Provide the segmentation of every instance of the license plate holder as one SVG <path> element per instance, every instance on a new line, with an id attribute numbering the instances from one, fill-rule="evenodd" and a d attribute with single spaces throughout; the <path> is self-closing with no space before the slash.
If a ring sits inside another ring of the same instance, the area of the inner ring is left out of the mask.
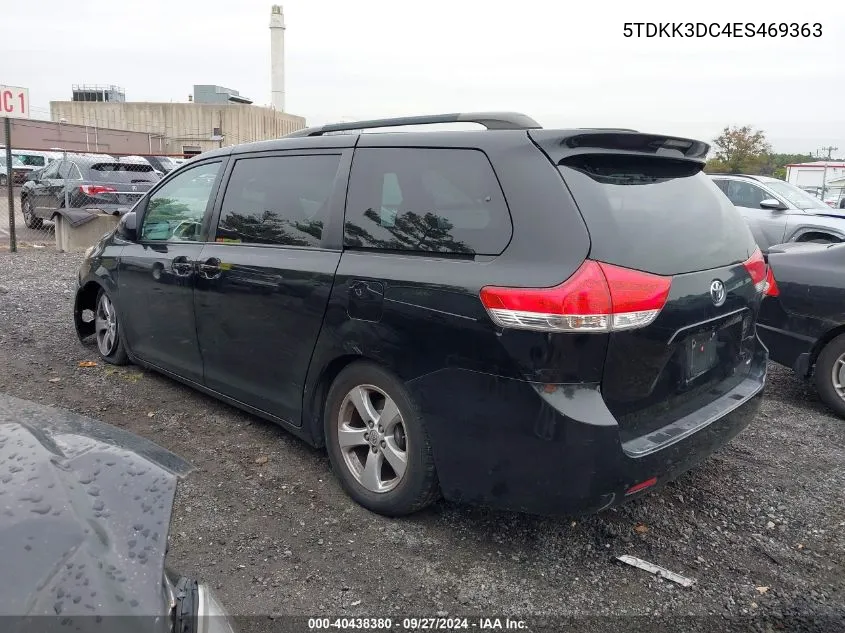
<path id="1" fill-rule="evenodd" d="M 718 340 L 715 330 L 692 335 L 686 339 L 686 382 L 691 381 L 706 373 L 718 364 Z"/>

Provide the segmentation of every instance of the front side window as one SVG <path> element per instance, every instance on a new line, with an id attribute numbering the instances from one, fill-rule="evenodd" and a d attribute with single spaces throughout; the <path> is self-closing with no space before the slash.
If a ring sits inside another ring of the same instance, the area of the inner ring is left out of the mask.
<path id="1" fill-rule="evenodd" d="M 791 203 L 800 209 L 804 210 L 809 209 L 827 209 L 829 208 L 823 201 L 793 185 L 784 181 L 773 182 L 767 180 L 767 186 L 785 198 Z"/>
<path id="2" fill-rule="evenodd" d="M 221 165 L 219 162 L 201 164 L 176 176 L 151 195 L 143 221 L 141 236 L 143 240 L 160 241 L 198 241 L 202 220 L 208 206 Z"/>
<path id="3" fill-rule="evenodd" d="M 355 151 L 349 188 L 345 220 L 344 243 L 345 247 L 403 251 L 460 254 L 500 254 L 510 240 L 512 229 L 510 215 L 500 186 L 487 157 L 481 151 L 465 149 L 364 148 Z"/>
<path id="4" fill-rule="evenodd" d="M 340 155 L 299 155 L 240 159 L 236 162 L 224 196 L 215 241 L 251 244 L 273 244 L 291 246 L 319 246 L 340 159 Z"/>

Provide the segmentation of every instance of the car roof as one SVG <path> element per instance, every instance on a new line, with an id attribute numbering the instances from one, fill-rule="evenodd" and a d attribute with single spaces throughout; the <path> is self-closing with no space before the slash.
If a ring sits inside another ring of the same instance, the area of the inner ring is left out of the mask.
<path id="1" fill-rule="evenodd" d="M 717 173 L 708 175 L 714 179 L 743 179 L 754 180 L 764 184 L 771 183 L 786 182 L 784 180 L 768 176 L 747 174 L 729 173 Z"/>
<path id="2" fill-rule="evenodd" d="M 538 123 L 524 114 L 512 112 L 476 112 L 427 115 L 332 124 L 302 129 L 281 138 L 225 147 L 202 153 L 195 158 L 203 159 L 246 153 L 278 150 L 331 148 L 336 149 L 368 146 L 457 147 L 468 143 L 476 147 L 492 146 L 500 141 L 508 145 L 517 135 L 528 141 L 528 132 L 533 142 L 563 145 L 577 153 L 579 147 L 590 146 L 636 152 L 664 153 L 702 162 L 710 146 L 700 141 L 658 134 L 645 134 L 626 128 L 599 128 L 545 129 Z M 487 129 L 422 131 L 414 130 L 380 131 L 395 128 L 417 127 L 431 124 L 439 125 L 450 123 L 476 123 Z"/>

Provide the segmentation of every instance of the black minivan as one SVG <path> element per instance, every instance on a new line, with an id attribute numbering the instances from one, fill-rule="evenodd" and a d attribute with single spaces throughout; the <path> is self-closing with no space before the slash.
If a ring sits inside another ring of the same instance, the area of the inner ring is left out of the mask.
<path id="1" fill-rule="evenodd" d="M 523 114 L 478 113 L 357 122 L 305 129 L 282 139 L 224 148 L 200 155 L 159 182 L 114 230 L 88 251 L 80 272 L 74 317 L 80 338 L 93 337 L 104 360 L 114 363 L 137 362 L 276 423 L 326 451 L 344 488 L 357 502 L 376 512 L 397 516 L 421 509 L 441 495 L 450 500 L 545 514 L 596 511 L 624 501 L 679 475 L 734 437 L 757 412 L 765 380 L 767 352 L 756 336 L 756 318 L 767 284 L 766 265 L 741 217 L 702 170 L 709 145 L 688 139 L 610 129 L 547 130 Z M 390 132 L 393 127 L 451 122 L 479 122 L 486 130 Z"/>

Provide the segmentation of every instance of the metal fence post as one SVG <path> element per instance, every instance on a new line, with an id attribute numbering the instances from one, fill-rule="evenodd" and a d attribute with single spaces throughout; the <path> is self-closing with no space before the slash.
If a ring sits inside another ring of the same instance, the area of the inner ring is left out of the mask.
<path id="1" fill-rule="evenodd" d="M 66 210 L 70 208 L 69 196 L 69 192 L 66 181 L 63 177 L 62 180 L 64 191 L 64 207 Z M 67 151 L 63 151 L 63 167 L 64 165 L 64 161 L 67 161 Z M 60 176 L 61 179 L 61 173 Z"/>
<path id="2" fill-rule="evenodd" d="M 13 189 L 14 181 L 14 174 L 12 160 L 11 117 L 5 117 L 5 148 L 7 172 L 7 189 L 8 203 L 10 251 L 15 253 L 17 250 L 15 224 L 14 193 Z"/>

